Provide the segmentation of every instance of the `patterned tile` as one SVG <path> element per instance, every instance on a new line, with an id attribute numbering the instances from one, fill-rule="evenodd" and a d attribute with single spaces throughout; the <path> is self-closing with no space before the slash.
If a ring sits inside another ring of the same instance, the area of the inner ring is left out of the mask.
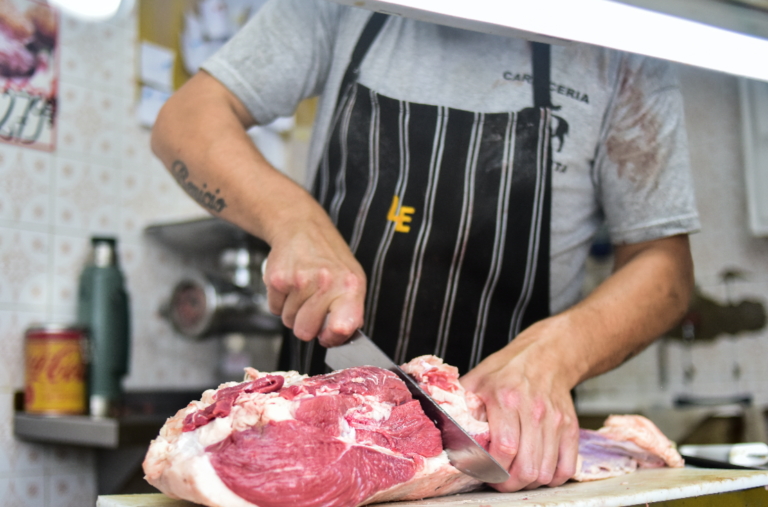
<path id="1" fill-rule="evenodd" d="M 101 91 L 70 83 L 62 83 L 59 92 L 60 101 L 58 143 L 60 149 L 97 157 L 101 160 L 109 160 L 114 161 L 118 155 L 119 145 L 118 125 L 121 112 L 119 107 L 120 101 L 119 97 Z"/>
<path id="2" fill-rule="evenodd" d="M 46 456 L 46 449 L 44 445 L 26 443 L 16 440 L 13 435 L 12 422 L 13 408 L 12 403 L 13 393 L 1 393 L 0 398 L 0 477 L 17 476 L 42 476 L 45 470 Z M 16 491 L 16 493 L 23 493 L 23 491 Z"/>
<path id="3" fill-rule="evenodd" d="M 51 188 L 52 168 L 52 156 L 47 153 L 5 145 L 0 145 L 0 218 L 13 220 L 21 224 L 48 224 L 51 214 L 49 194 Z"/>
<path id="4" fill-rule="evenodd" d="M 90 248 L 90 240 L 88 235 L 84 234 L 80 236 L 58 234 L 54 235 L 54 268 L 52 294 L 52 302 L 55 309 L 68 308 L 73 308 L 77 299 L 77 288 L 80 273 L 85 265 Z"/>
<path id="5" fill-rule="evenodd" d="M 50 236 L 45 233 L 12 229 L 0 227 L 0 298 L 0 303 L 17 303 L 32 305 L 43 305 L 47 303 L 48 289 L 47 272 L 50 264 L 49 259 Z"/>
<path id="6" fill-rule="evenodd" d="M 179 188 L 169 174 L 162 169 L 152 173 L 122 170 L 122 178 L 119 215 L 120 219 L 119 230 L 121 234 L 130 237 L 134 242 L 138 239 L 147 225 L 160 222 L 170 222 L 176 220 L 210 215 L 202 209 Z"/>
<path id="7" fill-rule="evenodd" d="M 0 506 L 5 507 L 46 507 L 46 502 L 45 479 L 41 476 L 15 476 L 9 480 L 5 496 L 0 501 Z"/>
<path id="8" fill-rule="evenodd" d="M 59 445 L 47 446 L 47 451 L 45 463 L 45 471 L 47 475 L 70 473 L 87 473 L 93 471 L 95 464 L 95 453 L 92 449 L 80 447 Z"/>
<path id="9" fill-rule="evenodd" d="M 58 226 L 96 233 L 102 233 L 117 230 L 117 206 L 119 178 L 119 171 L 109 167 L 84 163 L 73 160 L 58 158 L 56 170 L 56 209 L 54 223 Z"/>
<path id="10" fill-rule="evenodd" d="M 77 507 L 95 505 L 96 501 L 96 490 L 95 483 L 93 479 L 93 472 L 91 469 L 90 473 L 72 474 L 56 474 L 46 478 L 47 498 L 50 499 L 48 505 L 59 507 Z"/>
<path id="11" fill-rule="evenodd" d="M 74 82 L 109 92 L 113 90 L 121 77 L 120 66 L 121 60 L 114 55 L 121 53 L 125 31 L 108 23 L 90 23 L 76 20 L 64 14 L 61 25 L 61 53 L 60 66 L 61 78 L 63 82 Z"/>

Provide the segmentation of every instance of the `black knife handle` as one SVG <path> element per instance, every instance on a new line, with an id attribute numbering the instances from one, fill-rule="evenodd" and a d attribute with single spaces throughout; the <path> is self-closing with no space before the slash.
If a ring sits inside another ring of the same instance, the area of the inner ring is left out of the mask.
<path id="1" fill-rule="evenodd" d="M 754 470 L 762 471 L 767 470 L 764 468 L 750 467 L 732 464 L 732 463 L 714 460 L 693 456 L 681 455 L 684 460 L 686 465 L 690 465 L 701 468 L 720 469 Z"/>

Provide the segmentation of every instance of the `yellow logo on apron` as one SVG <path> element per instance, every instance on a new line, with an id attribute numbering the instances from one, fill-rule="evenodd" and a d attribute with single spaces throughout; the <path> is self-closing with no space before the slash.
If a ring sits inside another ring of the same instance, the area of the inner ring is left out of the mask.
<path id="1" fill-rule="evenodd" d="M 388 213 L 387 219 L 395 223 L 395 232 L 402 232 L 406 233 L 410 231 L 410 226 L 404 224 L 411 222 L 412 218 L 411 216 L 416 210 L 412 207 L 405 206 L 399 207 L 399 198 L 395 195 L 393 198 L 392 204 Z"/>

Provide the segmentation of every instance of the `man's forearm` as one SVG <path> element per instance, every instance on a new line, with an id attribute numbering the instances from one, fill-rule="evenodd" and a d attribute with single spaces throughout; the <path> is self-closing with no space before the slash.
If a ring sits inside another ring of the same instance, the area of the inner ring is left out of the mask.
<path id="1" fill-rule="evenodd" d="M 281 317 L 285 325 L 293 329 L 296 336 L 306 341 L 319 336 L 321 344 L 328 346 L 341 343 L 362 325 L 365 290 L 365 273 L 325 211 L 309 193 L 269 165 L 247 136 L 245 128 L 255 122 L 242 103 L 214 78 L 201 71 L 175 93 L 163 108 L 153 129 L 152 148 L 186 192 L 205 208 L 267 242 L 270 246 L 269 262 L 264 276 L 270 310 Z"/>
<path id="2" fill-rule="evenodd" d="M 245 129 L 252 121 L 245 108 L 228 100 L 222 86 L 209 75 L 202 73 L 197 75 L 171 98 L 161 112 L 153 129 L 152 148 L 183 189 L 205 209 L 234 223 L 269 243 L 299 216 L 309 217 L 317 214 L 318 205 L 305 190 L 270 166 L 248 137 Z"/>
<path id="3" fill-rule="evenodd" d="M 642 350 L 678 322 L 687 309 L 693 288 L 693 265 L 687 236 L 676 236 L 642 244 L 617 247 L 615 272 L 581 303 L 551 319 L 554 328 L 560 328 L 561 332 L 538 337 L 552 341 L 552 346 L 562 347 L 567 353 L 563 355 L 568 367 L 573 385 L 614 368 Z"/>

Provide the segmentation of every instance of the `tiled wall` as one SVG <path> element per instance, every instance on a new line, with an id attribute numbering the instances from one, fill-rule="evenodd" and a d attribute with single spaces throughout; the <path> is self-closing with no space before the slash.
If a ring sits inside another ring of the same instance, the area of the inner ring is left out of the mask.
<path id="1" fill-rule="evenodd" d="M 683 66 L 677 66 L 684 96 L 693 175 L 703 231 L 691 237 L 697 284 L 704 293 L 720 302 L 726 302 L 726 290 L 720 276 L 725 269 L 736 268 L 747 273 L 746 280 L 732 282 L 730 293 L 734 303 L 746 298 L 768 303 L 768 238 L 755 238 L 749 234 L 742 154 L 738 80 L 730 76 Z M 667 346 L 669 384 L 663 390 L 660 386 L 659 353 L 660 343 L 656 343 L 639 356 L 614 371 L 585 383 L 580 389 L 580 406 L 587 411 L 618 410 L 632 411 L 654 406 L 669 406 L 675 397 L 682 394 L 697 397 L 726 397 L 742 394 L 751 394 L 758 405 L 768 407 L 768 329 L 732 336 L 723 336 L 712 342 L 694 343 L 690 348 L 676 341 Z M 683 366 L 690 360 L 696 370 L 692 381 L 684 381 Z"/>
<path id="2" fill-rule="evenodd" d="M 75 448 L 33 445 L 15 441 L 12 432 L 12 393 L 23 386 L 23 332 L 30 323 L 48 321 L 73 322 L 77 281 L 93 233 L 117 235 L 122 264 L 131 297 L 133 334 L 131 372 L 125 383 L 128 389 L 209 387 L 213 380 L 216 343 L 189 343 L 174 335 L 167 324 L 157 316 L 157 307 L 186 268 L 186 261 L 141 237 L 145 224 L 202 214 L 198 207 L 182 193 L 149 152 L 149 132 L 137 126 L 133 111 L 134 93 L 135 19 L 89 25 L 62 17 L 60 40 L 61 45 L 58 146 L 54 154 L 0 144 L 0 506 L 51 507 L 86 506 L 95 504 L 94 456 L 91 452 Z"/>
<path id="3" fill-rule="evenodd" d="M 34 321 L 71 321 L 74 315 L 77 278 L 93 233 L 115 234 L 119 238 L 121 259 L 132 298 L 133 347 L 128 389 L 204 387 L 212 383 L 216 343 L 183 342 L 157 315 L 157 309 L 172 283 L 188 268 L 186 260 L 141 237 L 146 223 L 200 215 L 200 210 L 180 191 L 148 150 L 149 134 L 137 126 L 133 116 L 135 40 L 135 20 L 86 25 L 64 17 L 61 29 L 62 53 L 58 149 L 52 154 L 0 145 L 0 443 L 0 506 L 92 506 L 95 492 L 93 453 L 73 448 L 35 445 L 18 442 L 12 437 L 12 393 L 23 385 L 22 338 L 24 329 Z M 698 283 L 706 293 L 721 299 L 725 295 L 717 275 L 724 267 L 740 267 L 751 273 L 748 281 L 734 284 L 734 298 L 752 296 L 768 300 L 768 240 L 751 238 L 747 232 L 736 78 L 681 66 L 695 182 L 704 231 L 692 238 Z M 695 346 L 690 352 L 699 373 L 690 385 L 682 383 L 683 348 L 676 343 L 669 346 L 669 387 L 658 389 L 657 345 L 616 371 L 586 383 L 580 392 L 583 407 L 635 410 L 652 404 L 668 404 L 675 394 L 716 394 L 753 393 L 761 403 L 768 404 L 768 379 L 764 366 L 768 351 L 767 331 Z M 741 378 L 733 379 L 733 363 L 741 365 Z"/>

